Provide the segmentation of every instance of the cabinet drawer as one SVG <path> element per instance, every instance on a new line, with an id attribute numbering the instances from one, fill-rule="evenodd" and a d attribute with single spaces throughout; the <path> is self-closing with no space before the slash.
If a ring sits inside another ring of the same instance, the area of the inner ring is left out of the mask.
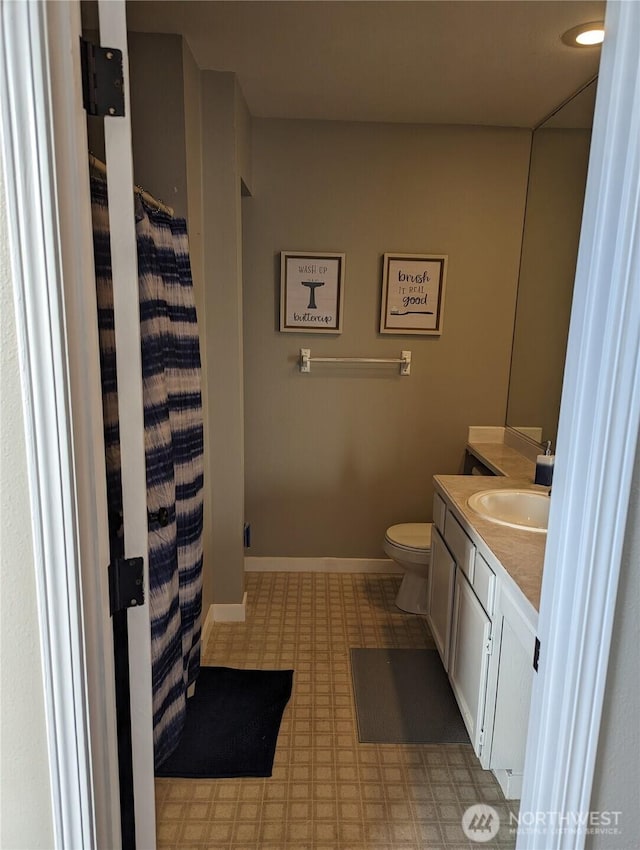
<path id="1" fill-rule="evenodd" d="M 437 529 L 444 535 L 446 510 L 446 505 L 443 499 L 436 493 L 434 493 L 433 506 L 433 521 Z"/>
<path id="2" fill-rule="evenodd" d="M 473 587 L 479 600 L 487 613 L 491 616 L 493 615 L 493 609 L 495 589 L 495 575 L 485 560 L 478 551 L 475 556 Z"/>
<path id="3" fill-rule="evenodd" d="M 453 515 L 449 509 L 446 514 L 444 538 L 457 564 L 462 570 L 471 584 L 473 584 L 475 552 L 475 547 L 460 524 Z"/>

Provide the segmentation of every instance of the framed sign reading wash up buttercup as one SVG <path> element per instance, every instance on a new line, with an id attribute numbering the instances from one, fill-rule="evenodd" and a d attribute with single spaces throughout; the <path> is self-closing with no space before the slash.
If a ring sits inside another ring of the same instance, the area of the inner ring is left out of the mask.
<path id="1" fill-rule="evenodd" d="M 383 267 L 383 281 L 381 309 L 380 332 L 390 334 L 422 334 L 439 335 L 442 331 L 445 286 L 448 255 L 393 254 L 385 252 Z"/>
<path id="2" fill-rule="evenodd" d="M 345 254 L 341 253 L 296 252 L 282 251 L 281 255 L 280 330 L 284 332 L 323 333 L 337 334 L 342 332 L 343 295 Z"/>

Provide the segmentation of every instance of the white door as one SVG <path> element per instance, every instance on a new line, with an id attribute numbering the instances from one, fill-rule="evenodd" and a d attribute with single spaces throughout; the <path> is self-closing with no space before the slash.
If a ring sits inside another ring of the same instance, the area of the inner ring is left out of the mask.
<path id="1" fill-rule="evenodd" d="M 124 0 L 99 0 L 100 45 L 122 50 L 125 104 L 125 116 L 104 118 L 114 307 L 125 550 L 125 557 L 144 557 L 145 604 L 128 610 L 129 673 L 131 709 L 131 738 L 136 847 L 141 849 L 155 848 L 155 803 L 153 773 L 153 728 L 150 620 L 148 598 L 147 520 L 142 381 L 136 239 L 135 228 L 126 17 Z"/>
<path id="2" fill-rule="evenodd" d="M 107 570 L 109 560 L 104 452 L 87 154 L 86 116 L 83 109 L 79 46 L 80 3 L 0 3 L 0 106 L 2 118 L 2 147 L 8 195 L 11 254 L 21 358 L 40 619 L 56 848 L 121 847 L 113 651 Z M 129 117 L 107 119 L 107 150 L 114 239 L 113 252 L 119 351 L 118 376 L 124 410 L 120 423 L 127 555 L 146 555 L 146 499 L 139 332 L 130 132 Z M 130 614 L 130 643 L 136 843 L 141 850 L 155 847 L 149 612 L 147 604 Z M 99 4 L 102 38 L 125 55 L 125 93 L 128 107 L 125 8 L 123 0 Z"/>

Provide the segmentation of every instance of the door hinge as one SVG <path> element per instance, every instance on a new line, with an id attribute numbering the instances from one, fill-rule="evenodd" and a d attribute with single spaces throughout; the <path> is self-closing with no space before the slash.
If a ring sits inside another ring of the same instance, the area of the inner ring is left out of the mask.
<path id="1" fill-rule="evenodd" d="M 82 73 L 83 105 L 89 115 L 98 116 L 125 116 L 124 85 L 122 51 L 118 49 L 100 46 L 81 38 L 80 45 Z"/>
<path id="2" fill-rule="evenodd" d="M 483 727 L 479 732 L 478 741 L 478 750 L 477 755 L 479 756 L 481 754 L 482 748 L 484 744 L 485 735 L 485 731 Z"/>
<path id="3" fill-rule="evenodd" d="M 489 637 L 486 644 L 485 650 L 487 655 L 491 656 L 493 652 L 493 638 Z"/>
<path id="4" fill-rule="evenodd" d="M 541 647 L 540 641 L 538 637 L 536 637 L 535 642 L 533 658 L 533 667 L 536 672 L 538 671 L 539 660 L 540 652 L 540 645 Z"/>
<path id="5" fill-rule="evenodd" d="M 144 604 L 144 586 L 143 582 L 144 570 L 144 562 L 142 556 L 132 558 L 119 558 L 109 564 L 108 572 L 109 576 L 110 606 L 111 615 L 119 611 Z"/>

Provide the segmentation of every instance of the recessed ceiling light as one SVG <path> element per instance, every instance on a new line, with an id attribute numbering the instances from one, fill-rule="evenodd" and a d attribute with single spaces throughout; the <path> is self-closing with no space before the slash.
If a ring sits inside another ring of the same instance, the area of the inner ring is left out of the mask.
<path id="1" fill-rule="evenodd" d="M 602 21 L 597 21 L 580 25 L 572 28 L 563 34 L 561 38 L 564 43 L 573 47 L 587 47 L 601 44 L 604 38 L 604 25 Z"/>

